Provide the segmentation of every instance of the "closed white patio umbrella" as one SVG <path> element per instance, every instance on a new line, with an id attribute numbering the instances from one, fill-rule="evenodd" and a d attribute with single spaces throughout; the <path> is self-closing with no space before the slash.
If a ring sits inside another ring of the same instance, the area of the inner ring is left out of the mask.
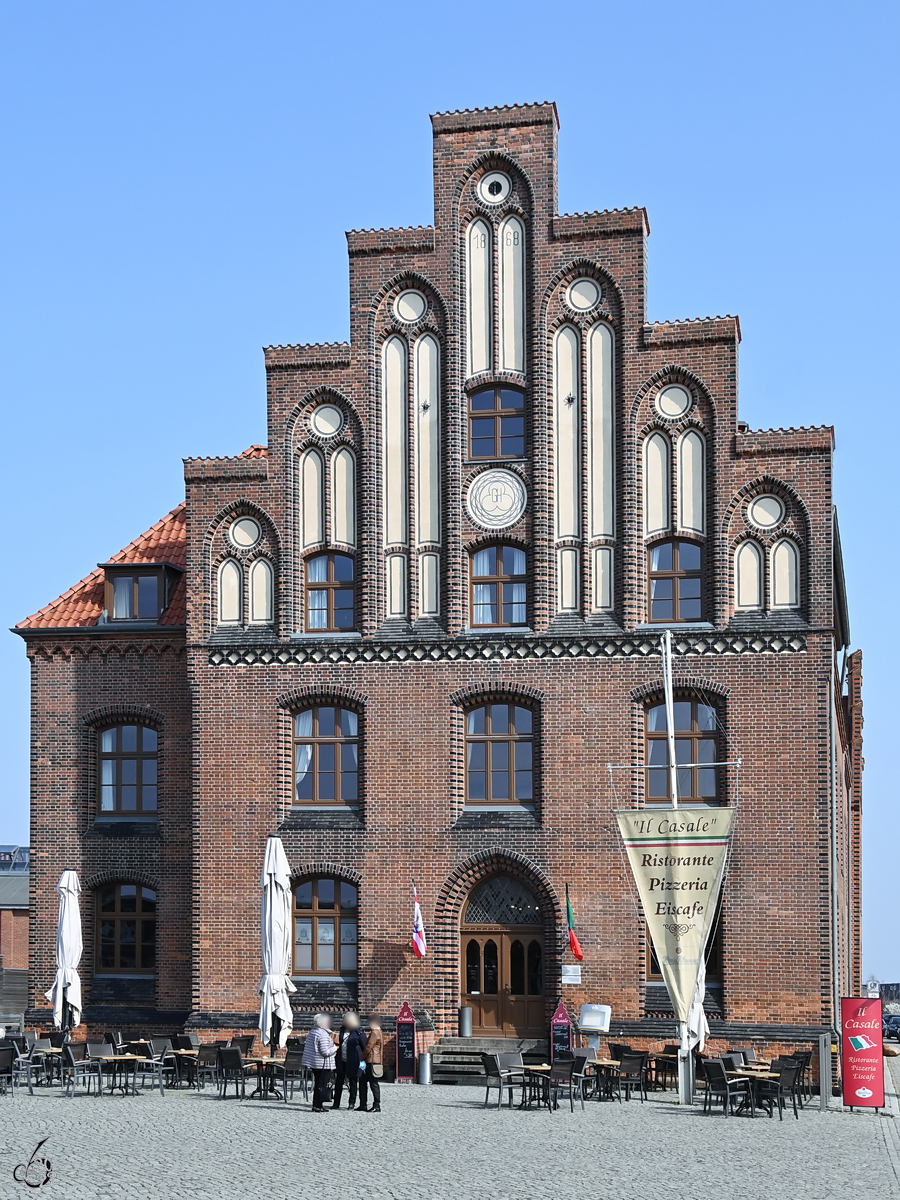
<path id="1" fill-rule="evenodd" d="M 81 983 L 77 968 L 83 952 L 82 930 L 79 901 L 80 886 L 76 872 L 72 870 L 65 870 L 59 880 L 57 890 L 60 896 L 56 955 L 56 972 L 53 987 L 44 996 L 53 1003 L 54 1024 L 56 1028 L 67 1029 L 73 1028 L 80 1023 L 82 1006 Z"/>
<path id="2" fill-rule="evenodd" d="M 288 994 L 297 990 L 290 979 L 291 957 L 292 908 L 289 866 L 282 841 L 272 834 L 267 841 L 261 881 L 262 892 L 261 945 L 264 974 L 259 988 L 261 999 L 259 1026 L 262 1042 L 284 1047 L 293 1024 L 293 1015 Z"/>

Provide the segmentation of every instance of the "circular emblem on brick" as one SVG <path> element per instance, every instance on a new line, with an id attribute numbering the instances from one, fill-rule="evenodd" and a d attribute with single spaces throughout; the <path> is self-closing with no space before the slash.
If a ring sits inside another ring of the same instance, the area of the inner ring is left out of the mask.
<path id="1" fill-rule="evenodd" d="M 261 530 L 259 524 L 253 518 L 243 517 L 234 522 L 230 529 L 230 538 L 235 545 L 243 549 L 249 548 L 257 544 L 261 537 Z"/>
<path id="2" fill-rule="evenodd" d="M 466 497 L 466 507 L 471 519 L 486 529 L 494 530 L 508 528 L 520 520 L 527 506 L 527 494 L 524 484 L 514 473 L 503 469 L 488 470 L 477 476 L 470 485 Z"/>
<path id="3" fill-rule="evenodd" d="M 692 398 L 690 392 L 684 387 L 677 385 L 670 385 L 663 388 L 658 394 L 655 401 L 656 409 L 662 416 L 670 419 L 682 416 L 689 410 L 692 404 Z"/>
<path id="4" fill-rule="evenodd" d="M 578 311 L 588 311 L 596 306 L 600 302 L 601 294 L 599 286 L 592 278 L 582 278 L 573 282 L 567 290 L 566 299 L 570 307 Z"/>
<path id="5" fill-rule="evenodd" d="M 316 434 L 325 437 L 331 436 L 340 431 L 344 423 L 344 418 L 340 409 L 333 405 L 323 404 L 314 409 L 310 418 L 311 427 Z"/>
<path id="6" fill-rule="evenodd" d="M 426 297 L 419 291 L 411 289 L 403 292 L 398 296 L 393 305 L 395 316 L 400 320 L 407 323 L 415 322 L 423 316 L 427 307 Z"/>
<path id="7" fill-rule="evenodd" d="M 477 188 L 479 196 L 484 202 L 491 204 L 498 204 L 504 201 L 509 195 L 512 189 L 512 182 L 508 175 L 499 171 L 490 171 L 480 181 Z"/>
<path id="8" fill-rule="evenodd" d="M 784 504 L 776 495 L 761 495 L 753 500 L 749 505 L 747 514 L 750 522 L 759 528 L 766 530 L 774 528 L 783 520 L 785 512 Z"/>

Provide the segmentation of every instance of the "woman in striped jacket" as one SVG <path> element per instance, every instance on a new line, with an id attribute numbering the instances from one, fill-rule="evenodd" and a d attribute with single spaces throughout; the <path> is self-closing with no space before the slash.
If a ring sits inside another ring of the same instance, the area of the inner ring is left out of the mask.
<path id="1" fill-rule="evenodd" d="M 329 1090 L 329 1081 L 335 1071 L 335 1059 L 337 1048 L 334 1037 L 330 1030 L 330 1018 L 324 1014 L 317 1014 L 314 1019 L 314 1026 L 307 1036 L 301 1064 L 312 1069 L 314 1077 L 314 1087 L 312 1111 L 318 1113 L 327 1112 L 326 1101 Z"/>

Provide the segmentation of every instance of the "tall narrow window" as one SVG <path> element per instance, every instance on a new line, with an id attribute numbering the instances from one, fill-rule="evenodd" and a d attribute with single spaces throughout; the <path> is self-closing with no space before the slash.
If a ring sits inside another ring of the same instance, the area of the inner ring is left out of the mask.
<path id="1" fill-rule="evenodd" d="M 100 815 L 106 815 L 155 813 L 157 809 L 157 762 L 158 736 L 156 730 L 136 723 L 105 728 L 100 734 Z"/>
<path id="2" fill-rule="evenodd" d="M 240 624 L 242 613 L 243 574 L 240 565 L 233 559 L 226 559 L 220 566 L 218 574 L 218 616 L 220 624 Z"/>
<path id="3" fill-rule="evenodd" d="M 466 800 L 473 804 L 531 804 L 533 800 L 533 715 L 530 709 L 518 705 L 501 703 L 484 705 L 471 709 L 466 715 Z"/>
<path id="4" fill-rule="evenodd" d="M 526 586 L 526 556 L 524 551 L 512 545 L 494 545 L 478 550 L 472 557 L 471 602 L 471 626 L 524 626 L 527 622 Z"/>
<path id="5" fill-rule="evenodd" d="M 337 706 L 316 706 L 297 713 L 294 722 L 295 805 L 337 804 L 354 805 L 358 802 L 358 717 L 354 711 Z"/>
<path id="6" fill-rule="evenodd" d="M 301 540 L 303 548 L 320 545 L 325 540 L 324 527 L 324 466 L 322 458 L 318 451 L 312 449 L 305 452 L 300 461 Z"/>
<path id="7" fill-rule="evenodd" d="M 96 893 L 96 969 L 98 973 L 153 973 L 156 966 L 156 891 L 136 884 L 121 883 L 103 887 Z"/>
<path id="8" fill-rule="evenodd" d="M 509 216 L 500 225 L 499 236 L 500 288 L 501 293 L 500 310 L 500 336 L 501 370 L 525 373 L 525 227 L 517 216 Z"/>
<path id="9" fill-rule="evenodd" d="M 293 975 L 356 976 L 358 941 L 358 892 L 355 886 L 345 881 L 331 878 L 318 878 L 302 881 L 294 889 L 294 948 Z"/>
<path id="10" fill-rule="evenodd" d="M 479 219 L 470 224 L 466 234 L 467 285 L 467 329 L 468 377 L 489 369 L 491 364 L 492 342 L 492 250 L 491 233 L 486 223 Z"/>
<path id="11" fill-rule="evenodd" d="M 354 455 L 350 449 L 343 447 L 334 454 L 331 461 L 332 499 L 332 533 L 334 541 L 350 547 L 356 547 L 356 464 Z"/>
<path id="12" fill-rule="evenodd" d="M 271 624 L 273 620 L 274 604 L 273 592 L 274 588 L 274 577 L 272 567 L 266 559 L 257 559 L 252 565 L 250 571 L 250 619 L 253 624 Z"/>
<path id="13" fill-rule="evenodd" d="M 650 622 L 672 622 L 702 620 L 702 553 L 698 543 L 684 541 L 666 541 L 649 548 L 649 583 L 650 587 L 649 618 Z"/>
<path id="14" fill-rule="evenodd" d="M 646 536 L 669 530 L 670 522 L 670 449 L 668 440 L 662 433 L 653 433 L 644 442 L 644 531 Z"/>
<path id="15" fill-rule="evenodd" d="M 581 395 L 580 372 L 581 341 L 578 329 L 567 324 L 559 330 L 555 338 L 554 375 L 554 433 L 555 531 L 558 538 L 581 537 L 581 505 L 582 483 L 581 458 Z"/>
<path id="16" fill-rule="evenodd" d="M 469 455 L 474 459 L 522 458 L 525 453 L 525 396 L 520 390 L 502 387 L 493 387 L 477 391 L 469 395 Z"/>
<path id="17" fill-rule="evenodd" d="M 741 543 L 735 554 L 735 607 L 740 610 L 757 610 L 763 607 L 763 561 L 761 549 L 755 542 L 747 540 Z"/>
<path id="18" fill-rule="evenodd" d="M 673 704 L 678 796 L 680 802 L 714 805 L 718 803 L 719 768 L 713 765 L 718 761 L 718 738 L 716 708 L 699 701 L 678 699 Z M 648 710 L 646 716 L 647 771 L 646 804 L 671 804 L 671 793 L 665 704 L 658 704 Z"/>
<path id="19" fill-rule="evenodd" d="M 351 556 L 338 554 L 322 554 L 309 559 L 306 564 L 307 631 L 338 632 L 353 630 L 355 626 L 354 581 L 354 561 Z"/>
<path id="20" fill-rule="evenodd" d="M 799 601 L 799 555 L 796 545 L 788 539 L 782 539 L 775 543 L 770 553 L 770 588 L 772 608 L 781 609 L 798 607 Z"/>
<path id="21" fill-rule="evenodd" d="M 680 437 L 678 444 L 678 486 L 679 526 L 681 530 L 694 532 L 701 534 L 705 534 L 705 440 L 696 430 L 689 430 Z"/>

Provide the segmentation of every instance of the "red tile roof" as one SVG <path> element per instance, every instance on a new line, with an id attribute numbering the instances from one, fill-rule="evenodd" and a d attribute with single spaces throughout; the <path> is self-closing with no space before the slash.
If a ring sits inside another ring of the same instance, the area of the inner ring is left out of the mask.
<path id="1" fill-rule="evenodd" d="M 16 625 L 16 629 L 80 627 L 96 626 L 105 606 L 105 571 L 98 567 L 87 576 L 56 599 Z M 148 530 L 110 558 L 109 562 L 122 563 L 169 562 L 184 569 L 186 565 L 185 505 L 183 501 Z M 175 588 L 170 604 L 160 617 L 160 626 L 184 625 L 186 616 L 185 582 L 183 574 Z"/>
<path id="2" fill-rule="evenodd" d="M 249 447 L 238 456 L 241 458 L 253 458 L 255 459 L 268 457 L 268 449 L 266 445 L 254 444 Z"/>

